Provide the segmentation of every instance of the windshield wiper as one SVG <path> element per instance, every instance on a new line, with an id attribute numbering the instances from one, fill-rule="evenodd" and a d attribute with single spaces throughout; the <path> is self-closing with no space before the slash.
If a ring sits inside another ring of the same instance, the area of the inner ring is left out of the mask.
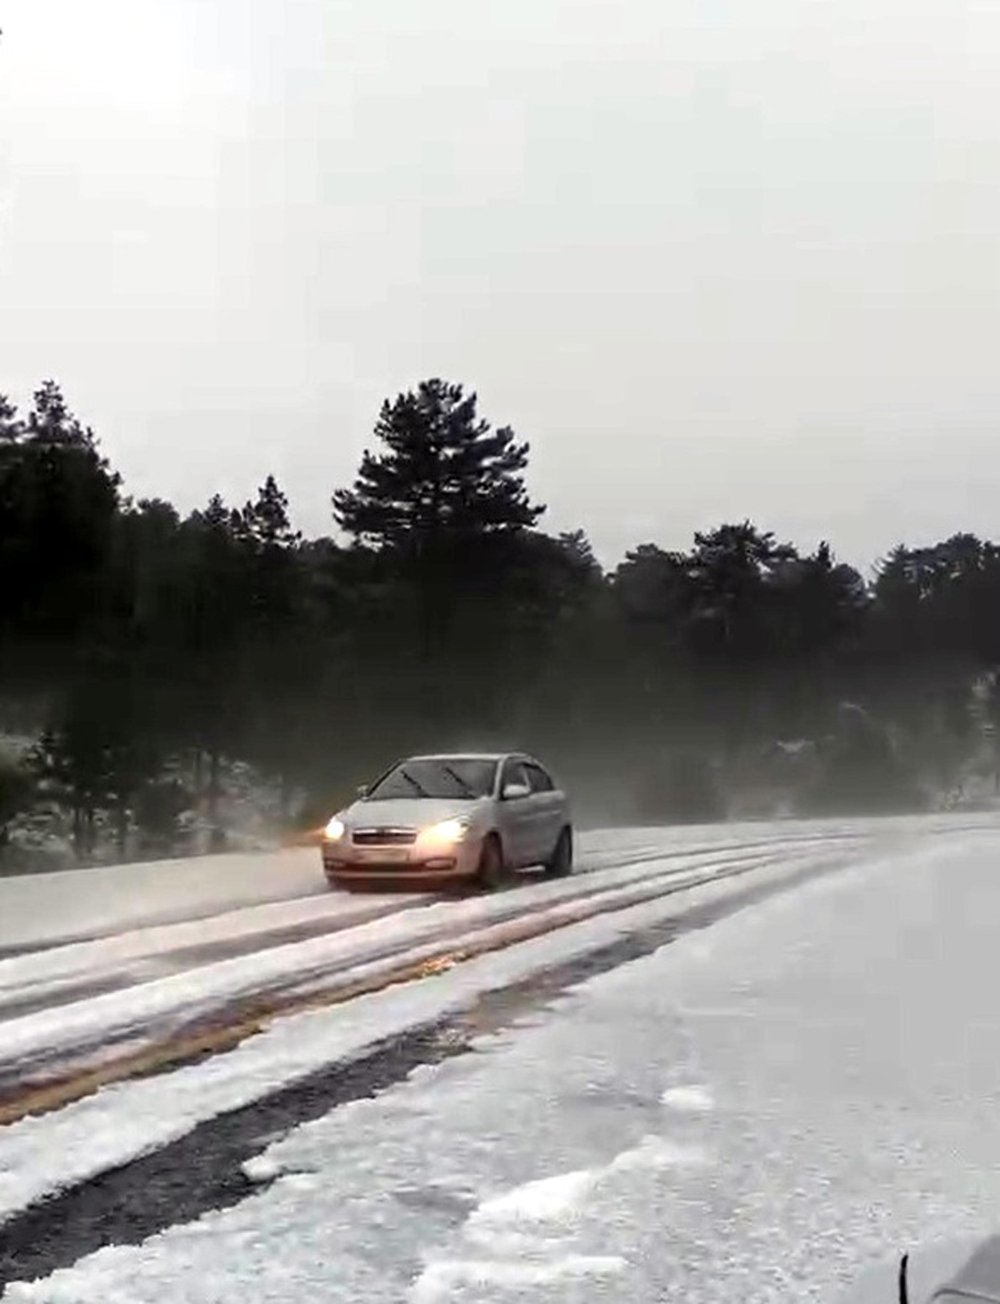
<path id="1" fill-rule="evenodd" d="M 401 766 L 398 772 L 403 778 L 407 780 L 418 794 L 420 796 L 425 798 L 429 796 L 427 792 L 415 778 Z"/>
<path id="2" fill-rule="evenodd" d="M 476 799 L 477 795 L 474 789 L 451 767 L 443 764 L 440 768 L 455 781 L 465 794 L 465 795 L 472 799 Z"/>

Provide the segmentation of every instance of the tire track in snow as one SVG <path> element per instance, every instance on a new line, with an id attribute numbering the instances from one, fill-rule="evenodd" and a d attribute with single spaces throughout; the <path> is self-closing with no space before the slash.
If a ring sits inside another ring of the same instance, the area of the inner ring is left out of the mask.
<path id="1" fill-rule="evenodd" d="M 269 967 L 241 960 L 219 966 L 214 993 L 208 979 L 193 992 L 187 973 L 142 985 L 134 998 L 130 989 L 65 1007 L 72 1024 L 62 1025 L 63 1011 L 58 1009 L 7 1023 L 7 1065 L 0 1068 L 0 1124 L 37 1111 L 58 1107 L 111 1081 L 159 1070 L 234 1046 L 279 1014 L 342 1001 L 385 986 L 425 976 L 430 966 L 464 960 L 571 924 L 597 913 L 618 910 L 708 881 L 761 868 L 788 854 L 788 846 L 766 844 L 758 854 L 656 856 L 655 866 L 624 881 L 614 876 L 630 864 L 581 876 L 579 880 L 545 881 L 539 889 L 475 898 L 463 914 L 448 912 L 437 924 L 421 910 L 423 924 L 388 941 L 381 939 L 381 918 L 344 931 L 340 957 L 323 945 L 297 944 L 270 952 Z M 806 840 L 795 839 L 796 851 Z"/>
<path id="2" fill-rule="evenodd" d="M 11 988 L 15 994 L 5 997 L 0 964 L 0 1023 L 88 998 L 141 985 L 152 974 L 159 977 L 323 936 L 328 936 L 406 911 L 417 910 L 433 903 L 433 897 L 418 896 L 412 899 L 388 905 L 381 904 L 349 914 L 337 914 L 217 940 L 180 945 L 166 951 L 139 953 L 134 959 L 123 961 L 120 971 L 60 981 L 56 978 L 47 989 L 22 995 L 23 984 Z"/>
<path id="3" fill-rule="evenodd" d="M 395 915 L 450 901 L 454 897 L 418 893 L 390 901 L 380 893 L 368 908 L 355 899 L 339 909 L 268 927 L 267 920 L 273 911 L 297 913 L 315 900 L 317 907 L 328 904 L 330 898 L 305 898 L 228 911 L 184 922 L 133 929 L 117 935 L 36 950 L 5 959 L 0 951 L 0 1022 L 134 986 L 150 980 L 340 932 Z M 574 875 L 575 893 L 584 898 L 610 871 L 694 857 L 793 847 L 818 841 L 816 833 L 780 838 L 720 842 L 667 851 L 660 847 L 592 853 Z M 520 908 L 531 909 L 531 888 L 550 882 L 536 874 L 514 879 L 506 888 Z M 823 836 L 823 843 L 857 839 L 854 832 Z M 202 929 L 208 930 L 208 937 L 198 937 Z"/>

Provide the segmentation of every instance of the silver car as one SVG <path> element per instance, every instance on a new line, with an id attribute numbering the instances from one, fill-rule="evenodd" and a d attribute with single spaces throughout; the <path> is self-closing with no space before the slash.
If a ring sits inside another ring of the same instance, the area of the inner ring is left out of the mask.
<path id="1" fill-rule="evenodd" d="M 396 764 L 326 825 L 322 842 L 323 868 L 330 885 L 377 884 L 391 881 L 477 882 L 489 888 L 500 884 L 509 871 L 537 865 L 555 877 L 572 871 L 573 837 L 568 798 L 551 775 L 535 758 L 521 754 L 457 754 L 416 756 Z"/>

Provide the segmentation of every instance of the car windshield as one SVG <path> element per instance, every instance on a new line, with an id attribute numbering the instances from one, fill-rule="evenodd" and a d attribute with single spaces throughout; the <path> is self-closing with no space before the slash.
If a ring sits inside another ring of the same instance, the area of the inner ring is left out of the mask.
<path id="1" fill-rule="evenodd" d="M 497 766 L 497 761 L 475 758 L 411 759 L 401 763 L 375 784 L 366 796 L 366 800 L 379 800 L 399 798 L 449 798 L 473 800 L 488 796 L 493 792 Z"/>

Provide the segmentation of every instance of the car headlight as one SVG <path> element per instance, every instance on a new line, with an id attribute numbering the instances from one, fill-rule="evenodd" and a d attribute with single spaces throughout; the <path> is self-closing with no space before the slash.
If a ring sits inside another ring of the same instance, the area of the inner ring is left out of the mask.
<path id="1" fill-rule="evenodd" d="M 458 819 L 448 819 L 423 830 L 421 835 L 422 839 L 440 843 L 452 844 L 461 841 L 466 835 L 468 827 L 465 821 Z"/>
<path id="2" fill-rule="evenodd" d="M 342 820 L 337 817 L 332 817 L 326 826 L 324 832 L 324 837 L 330 841 L 340 841 L 344 836 L 346 829 Z"/>

